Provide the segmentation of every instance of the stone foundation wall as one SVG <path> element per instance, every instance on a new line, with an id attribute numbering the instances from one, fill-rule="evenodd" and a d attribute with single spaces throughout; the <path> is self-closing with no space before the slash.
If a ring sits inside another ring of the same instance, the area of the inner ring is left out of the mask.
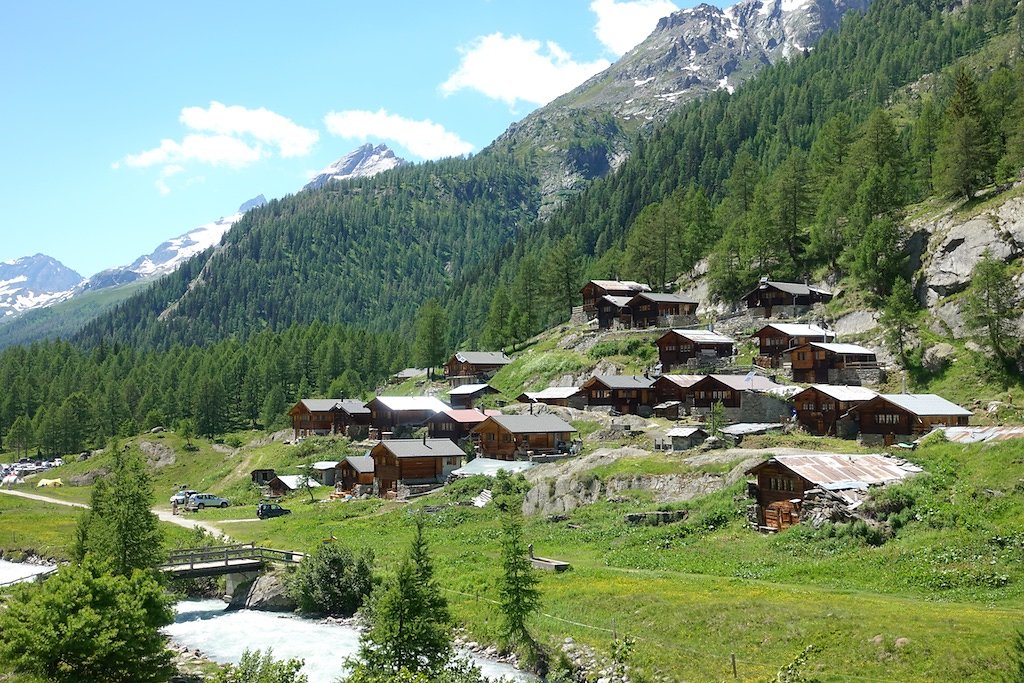
<path id="1" fill-rule="evenodd" d="M 884 383 L 886 379 L 884 368 L 843 368 L 841 369 L 830 369 L 828 372 L 828 383 L 834 385 L 854 385 L 858 386 L 869 385 L 878 385 Z"/>

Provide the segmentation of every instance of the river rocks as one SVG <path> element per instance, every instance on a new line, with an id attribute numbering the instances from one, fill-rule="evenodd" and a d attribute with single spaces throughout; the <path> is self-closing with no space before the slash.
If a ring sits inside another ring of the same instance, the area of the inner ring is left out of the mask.
<path id="1" fill-rule="evenodd" d="M 232 597 L 227 609 L 231 610 L 248 609 L 275 612 L 294 612 L 298 605 L 290 595 L 284 577 L 279 573 L 275 572 L 262 575 L 250 583 L 240 585 Z"/>

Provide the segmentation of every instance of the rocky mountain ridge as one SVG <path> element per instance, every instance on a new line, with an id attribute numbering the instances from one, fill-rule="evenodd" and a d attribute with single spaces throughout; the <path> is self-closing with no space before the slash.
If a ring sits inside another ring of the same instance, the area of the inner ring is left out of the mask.
<path id="1" fill-rule="evenodd" d="M 303 189 L 308 190 L 320 188 L 329 182 L 358 177 L 370 177 L 379 173 L 409 163 L 398 156 L 383 143 L 375 146 L 371 143 L 366 143 L 342 157 L 318 173 Z"/>
<path id="2" fill-rule="evenodd" d="M 720 89 L 730 91 L 763 67 L 809 50 L 824 33 L 837 27 L 845 12 L 866 10 L 870 0 L 743 0 L 724 10 L 708 4 L 681 10 L 661 19 L 650 36 L 601 73 L 514 124 L 493 143 L 496 148 L 534 146 L 547 158 L 540 169 L 543 194 L 551 199 L 568 190 L 579 190 L 590 180 L 616 168 L 629 154 L 630 136 L 638 129 L 649 129 L 686 103 Z M 552 199 L 544 205 L 549 212 L 558 202 Z"/>
<path id="3" fill-rule="evenodd" d="M 82 276 L 59 261 L 47 255 L 37 254 L 7 261 L 0 263 L 0 320 L 16 315 L 28 310 L 65 300 L 73 295 L 75 289 L 83 280 Z"/>

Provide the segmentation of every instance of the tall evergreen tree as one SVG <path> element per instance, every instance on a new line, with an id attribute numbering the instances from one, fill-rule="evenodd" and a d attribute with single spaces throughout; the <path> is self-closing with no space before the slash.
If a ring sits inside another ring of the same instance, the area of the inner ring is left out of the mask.
<path id="1" fill-rule="evenodd" d="M 502 561 L 502 574 L 499 580 L 499 596 L 503 620 L 503 636 L 509 644 L 529 643 L 531 638 L 527 628 L 527 620 L 538 609 L 540 602 L 540 593 L 537 587 L 539 582 L 533 571 L 522 536 L 522 524 L 517 510 L 512 509 L 505 512 L 502 519 L 501 555 Z"/>
<path id="2" fill-rule="evenodd" d="M 428 299 L 419 310 L 416 323 L 416 335 L 413 349 L 415 362 L 422 367 L 426 367 L 432 374 L 433 369 L 443 364 L 446 359 L 447 351 L 448 320 L 446 314 L 436 299 Z"/>
<path id="3" fill-rule="evenodd" d="M 938 141 L 936 155 L 935 188 L 947 196 L 969 199 L 991 177 L 992 165 L 991 140 L 984 116 L 975 77 L 965 68 L 961 67 L 955 71 L 953 93 L 946 111 L 946 120 Z"/>
<path id="4" fill-rule="evenodd" d="M 987 251 L 975 265 L 971 274 L 971 280 L 963 300 L 964 322 L 968 329 L 981 333 L 981 339 L 997 358 L 1004 360 L 1020 345 L 1017 333 L 1017 322 L 1021 314 L 1021 297 L 1005 264 Z"/>

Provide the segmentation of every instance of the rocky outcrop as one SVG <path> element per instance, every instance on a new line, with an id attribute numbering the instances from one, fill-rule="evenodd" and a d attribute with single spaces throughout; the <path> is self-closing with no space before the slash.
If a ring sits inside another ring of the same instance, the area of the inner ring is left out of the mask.
<path id="1" fill-rule="evenodd" d="M 158 469 L 175 463 L 176 457 L 173 449 L 164 444 L 145 440 L 139 442 L 139 448 L 146 457 L 148 466 L 154 469 Z"/>
<path id="2" fill-rule="evenodd" d="M 227 609 L 232 610 L 248 609 L 275 612 L 292 612 L 297 608 L 297 604 L 289 593 L 285 577 L 282 573 L 275 571 L 260 576 L 250 583 L 241 584 L 232 596 Z"/>

